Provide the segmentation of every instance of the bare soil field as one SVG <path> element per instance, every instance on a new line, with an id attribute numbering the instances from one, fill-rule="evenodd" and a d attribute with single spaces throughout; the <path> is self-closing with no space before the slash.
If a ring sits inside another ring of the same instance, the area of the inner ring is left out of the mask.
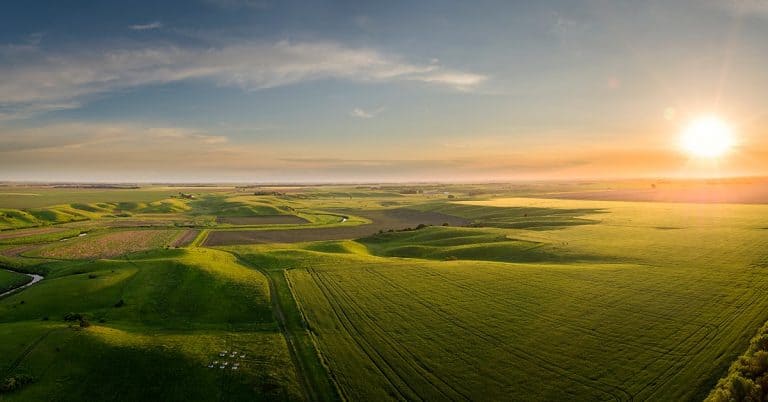
<path id="1" fill-rule="evenodd" d="M 264 215 L 260 216 L 247 216 L 239 217 L 235 216 L 217 217 L 216 221 L 219 223 L 237 225 L 258 225 L 281 224 L 300 224 L 309 223 L 306 219 L 293 215 Z"/>
<path id="2" fill-rule="evenodd" d="M 38 228 L 17 230 L 6 232 L 0 232 L 0 239 L 8 239 L 35 235 L 46 234 L 64 231 L 66 229 L 54 227 L 47 227 L 43 228 Z"/>
<path id="3" fill-rule="evenodd" d="M 536 197 L 544 198 L 614 201 L 676 202 L 681 203 L 722 203 L 745 204 L 768 204 L 768 182 L 758 183 L 722 183 L 687 185 L 660 185 L 656 188 L 642 189 L 623 189 L 600 191 L 574 192 L 551 194 Z"/>
<path id="4" fill-rule="evenodd" d="M 23 245 L 4 249 L 0 251 L 0 255 L 8 257 L 17 257 L 21 254 L 28 251 L 41 246 L 33 244 L 31 245 Z"/>
<path id="5" fill-rule="evenodd" d="M 164 220 L 111 220 L 101 222 L 104 226 L 113 227 L 160 227 L 173 226 L 176 221 Z"/>
<path id="6" fill-rule="evenodd" d="M 75 238 L 53 247 L 41 250 L 41 256 L 46 257 L 64 259 L 89 259 L 113 257 L 128 253 L 158 248 L 168 245 L 181 233 L 177 230 L 127 230 L 90 237 Z"/>
<path id="7" fill-rule="evenodd" d="M 266 243 L 289 243 L 313 241 L 351 239 L 360 238 L 374 234 L 381 230 L 398 230 L 423 224 L 428 225 L 440 225 L 447 223 L 452 226 L 465 226 L 471 222 L 466 219 L 440 213 L 407 209 L 391 209 L 387 210 L 361 211 L 357 210 L 338 210 L 333 212 L 360 216 L 372 220 L 371 224 L 357 226 L 320 228 L 273 230 L 248 230 L 212 231 L 205 242 L 204 246 L 215 246 L 239 244 Z"/>
<path id="8" fill-rule="evenodd" d="M 176 239 L 172 244 L 173 247 L 184 247 L 188 245 L 197 237 L 200 232 L 200 230 L 193 229 L 189 229 L 182 234 L 178 237 Z"/>

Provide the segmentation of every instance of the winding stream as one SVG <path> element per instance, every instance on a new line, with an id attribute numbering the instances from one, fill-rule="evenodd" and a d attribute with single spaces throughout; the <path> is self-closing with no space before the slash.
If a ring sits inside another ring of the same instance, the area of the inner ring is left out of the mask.
<path id="1" fill-rule="evenodd" d="M 34 274 L 30 274 L 22 272 L 15 271 L 4 268 L 0 268 L 5 271 L 22 274 L 31 277 L 32 279 L 31 281 L 23 285 L 17 287 L 5 292 L 0 293 L 0 297 L 3 297 L 12 293 L 16 292 L 33 285 L 38 282 L 42 280 L 44 277 L 40 275 Z"/>

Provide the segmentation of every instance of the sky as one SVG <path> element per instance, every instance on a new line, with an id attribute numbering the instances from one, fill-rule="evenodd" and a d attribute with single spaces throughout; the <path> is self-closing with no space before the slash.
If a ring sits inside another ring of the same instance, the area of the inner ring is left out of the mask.
<path id="1" fill-rule="evenodd" d="M 768 0 L 526 1 L 304 1 L 280 0 L 86 1 L 31 1 L 5 3 L 0 18 L 0 181 L 161 182 L 256 182 L 498 181 L 559 179 L 762 175 L 768 173 Z M 680 151 L 677 140 L 686 123 L 700 115 L 718 115 L 733 128 L 737 145 L 721 159 L 701 161 Z"/>

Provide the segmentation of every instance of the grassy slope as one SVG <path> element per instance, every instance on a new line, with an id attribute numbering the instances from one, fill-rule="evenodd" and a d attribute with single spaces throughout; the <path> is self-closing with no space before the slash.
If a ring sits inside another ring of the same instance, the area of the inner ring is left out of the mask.
<path id="1" fill-rule="evenodd" d="M 390 257 L 417 258 L 440 260 L 479 260 L 509 262 L 559 262 L 566 263 L 602 259 L 596 254 L 576 253 L 543 241 L 521 239 L 510 235 L 506 231 L 490 228 L 462 228 L 430 227 L 421 230 L 387 233 L 381 233 L 361 240 L 361 243 L 368 247 L 372 254 Z"/>
<path id="2" fill-rule="evenodd" d="M 220 251 L 196 249 L 146 253 L 119 260 L 104 260 L 91 263 L 55 262 L 45 281 L 23 292 L 0 300 L 0 367 L 3 374 L 30 373 L 38 380 L 21 391 L 8 396 L 8 400 L 147 400 L 251 400 L 255 397 L 282 399 L 298 399 L 300 394 L 285 343 L 272 317 L 266 279 L 256 271 L 238 264 L 232 255 Z M 205 367 L 223 348 L 247 353 L 242 370 L 235 372 Z M 80 312 L 89 316 L 93 326 L 84 330 L 69 329 L 61 319 L 66 312 Z M 126 305 L 114 307 L 121 298 Z"/>
<path id="3" fill-rule="evenodd" d="M 7 291 L 15 288 L 25 284 L 31 281 L 31 278 L 25 275 L 0 269 L 0 293 L 3 293 Z"/>
<path id="4" fill-rule="evenodd" d="M 306 392 L 311 400 L 339 400 L 338 392 L 328 374 L 327 369 L 317 352 L 315 341 L 308 331 L 307 324 L 294 298 L 292 290 L 285 276 L 285 270 L 290 268 L 269 258 L 265 259 L 263 254 L 251 252 L 249 248 L 234 247 L 230 248 L 248 264 L 261 270 L 271 282 L 271 288 L 275 292 L 273 300 L 274 308 L 279 311 L 281 323 L 281 330 L 285 332 L 290 347 L 293 351 L 295 365 L 299 368 Z"/>
<path id="5" fill-rule="evenodd" d="M 250 266 L 262 269 L 271 278 L 305 374 L 321 397 L 332 398 L 335 392 L 314 349 L 315 339 L 344 395 L 354 400 L 479 398 L 618 399 L 686 399 L 703 397 L 765 318 L 768 301 L 760 268 L 768 266 L 765 249 L 766 207 L 681 205 L 515 199 L 479 204 L 427 204 L 417 208 L 468 217 L 492 228 L 437 228 L 381 235 L 363 240 L 228 248 L 247 259 L 245 266 L 226 252 L 201 249 L 145 253 L 111 261 L 32 261 L 3 255 L 0 261 L 48 275 L 46 281 L 17 295 L 0 300 L 0 375 L 29 372 L 39 380 L 9 398 L 13 400 L 46 400 L 57 394 L 64 400 L 137 400 L 146 399 L 181 400 L 252 399 L 254 394 L 275 399 L 300 399 L 301 392 L 287 346 L 270 309 L 268 281 Z M 380 208 L 385 203 L 408 205 L 428 200 L 428 196 L 367 196 L 342 192 L 299 197 L 264 197 L 216 195 L 210 205 L 179 201 L 183 207 L 142 200 L 106 201 L 76 200 L 59 209 L 97 218 L 120 210 L 175 214 L 215 214 L 239 202 L 233 213 L 263 214 L 262 205 L 332 224 L 337 219 L 314 214 L 325 209 L 351 207 Z M 249 369 L 236 376 L 203 368 L 218 350 L 235 348 L 249 351 Z M 87 312 L 95 326 L 81 332 L 68 328 L 60 319 L 67 311 Z M 57 234 L 44 234 L 28 241 L 56 240 Z M 29 240 L 8 240 L 9 246 Z M 126 306 L 113 307 L 122 298 Z"/>
<path id="6" fill-rule="evenodd" d="M 135 214 L 173 214 L 186 211 L 191 208 L 183 201 L 169 198 L 151 202 L 129 202 L 95 203 L 87 204 L 79 203 L 65 204 L 33 209 L 0 209 L 0 230 L 4 230 L 52 225 L 90 220 L 106 217 L 126 217 Z"/>
<path id="7" fill-rule="evenodd" d="M 768 279 L 759 267 L 766 264 L 766 207 L 717 205 L 704 206 L 620 203 L 584 203 L 568 201 L 511 200 L 494 204 L 494 214 L 504 205 L 551 208 L 604 209 L 602 213 L 585 217 L 602 223 L 551 231 L 510 230 L 512 237 L 549 244 L 549 252 L 602 256 L 604 262 L 511 264 L 475 261 L 442 262 L 372 257 L 335 243 L 324 247 L 335 254 L 296 250 L 263 250 L 273 258 L 302 268 L 286 272 L 341 386 L 352 399 L 424 398 L 435 399 L 470 397 L 556 399 L 694 399 L 703 397 L 766 317 Z"/>
<path id="8" fill-rule="evenodd" d="M 168 188 L 148 187 L 137 189 L 73 189 L 37 188 L 33 187 L 16 189 L 0 187 L 0 208 L 17 209 L 37 209 L 66 204 L 130 203 L 147 203 L 165 199 L 182 191 L 190 192 L 195 190 L 180 188 Z"/>

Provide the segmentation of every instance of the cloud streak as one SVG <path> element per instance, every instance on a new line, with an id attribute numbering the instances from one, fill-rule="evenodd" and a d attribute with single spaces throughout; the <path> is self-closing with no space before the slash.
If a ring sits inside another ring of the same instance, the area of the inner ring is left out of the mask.
<path id="1" fill-rule="evenodd" d="M 139 24 L 131 25 L 130 24 L 129 29 L 136 31 L 140 31 L 153 30 L 158 29 L 163 27 L 162 23 L 158 21 L 148 23 L 144 24 Z"/>
<path id="2" fill-rule="evenodd" d="M 200 48 L 168 45 L 162 46 L 98 50 L 87 50 L 56 53 L 44 52 L 39 47 L 0 48 L 0 57 L 12 62 L 0 64 L 0 117 L 5 114 L 6 118 L 23 117 L 37 110 L 60 109 L 62 105 L 77 107 L 91 96 L 146 85 L 170 83 L 189 80 L 206 80 L 222 86 L 234 86 L 250 91 L 307 81 L 333 78 L 361 82 L 380 82 L 403 81 L 419 82 L 462 90 L 472 89 L 487 79 L 483 75 L 453 70 L 434 64 L 417 64 L 367 48 L 353 48 L 330 42 L 299 42 L 282 41 L 275 43 L 245 43 L 220 47 Z"/>
<path id="3" fill-rule="evenodd" d="M 149 153 L 153 151 L 164 152 L 171 147 L 181 147 L 185 149 L 189 147 L 202 147 L 227 144 L 229 140 L 227 136 L 215 135 L 194 129 L 175 127 L 150 127 L 126 123 L 78 123 L 74 122 L 44 125 L 25 128 L 0 128 L 0 155 L 9 159 L 11 154 L 23 152 L 41 153 L 54 152 L 58 153 L 91 152 L 103 152 L 114 159 L 114 151 L 104 152 L 106 150 L 133 148 Z"/>
<path id="4" fill-rule="evenodd" d="M 383 107 L 375 110 L 367 110 L 360 108 L 355 108 L 350 112 L 351 116 L 363 119 L 368 119 L 376 117 L 377 115 L 383 111 Z"/>
<path id="5" fill-rule="evenodd" d="M 112 180 L 133 181 L 137 180 L 238 181 L 328 181 L 474 180 L 559 177 L 618 177 L 629 172 L 640 172 L 649 175 L 672 171 L 683 162 L 684 157 L 676 153 L 654 149 L 629 150 L 606 145 L 606 149 L 585 149 L 572 152 L 536 152 L 536 148 L 528 148 L 524 151 L 503 151 L 504 146 L 497 146 L 494 151 L 440 148 L 439 144 L 428 143 L 403 149 L 402 144 L 391 144 L 367 150 L 351 150 L 330 146 L 296 147 L 292 144 L 255 139 L 245 142 L 233 141 L 220 133 L 183 127 L 142 125 L 134 123 L 57 123 L 25 128 L 0 128 L 0 180 Z M 764 153 L 750 149 L 751 154 L 739 159 L 740 165 L 733 167 L 747 171 L 756 167 L 741 163 L 748 160 L 763 161 Z"/>

